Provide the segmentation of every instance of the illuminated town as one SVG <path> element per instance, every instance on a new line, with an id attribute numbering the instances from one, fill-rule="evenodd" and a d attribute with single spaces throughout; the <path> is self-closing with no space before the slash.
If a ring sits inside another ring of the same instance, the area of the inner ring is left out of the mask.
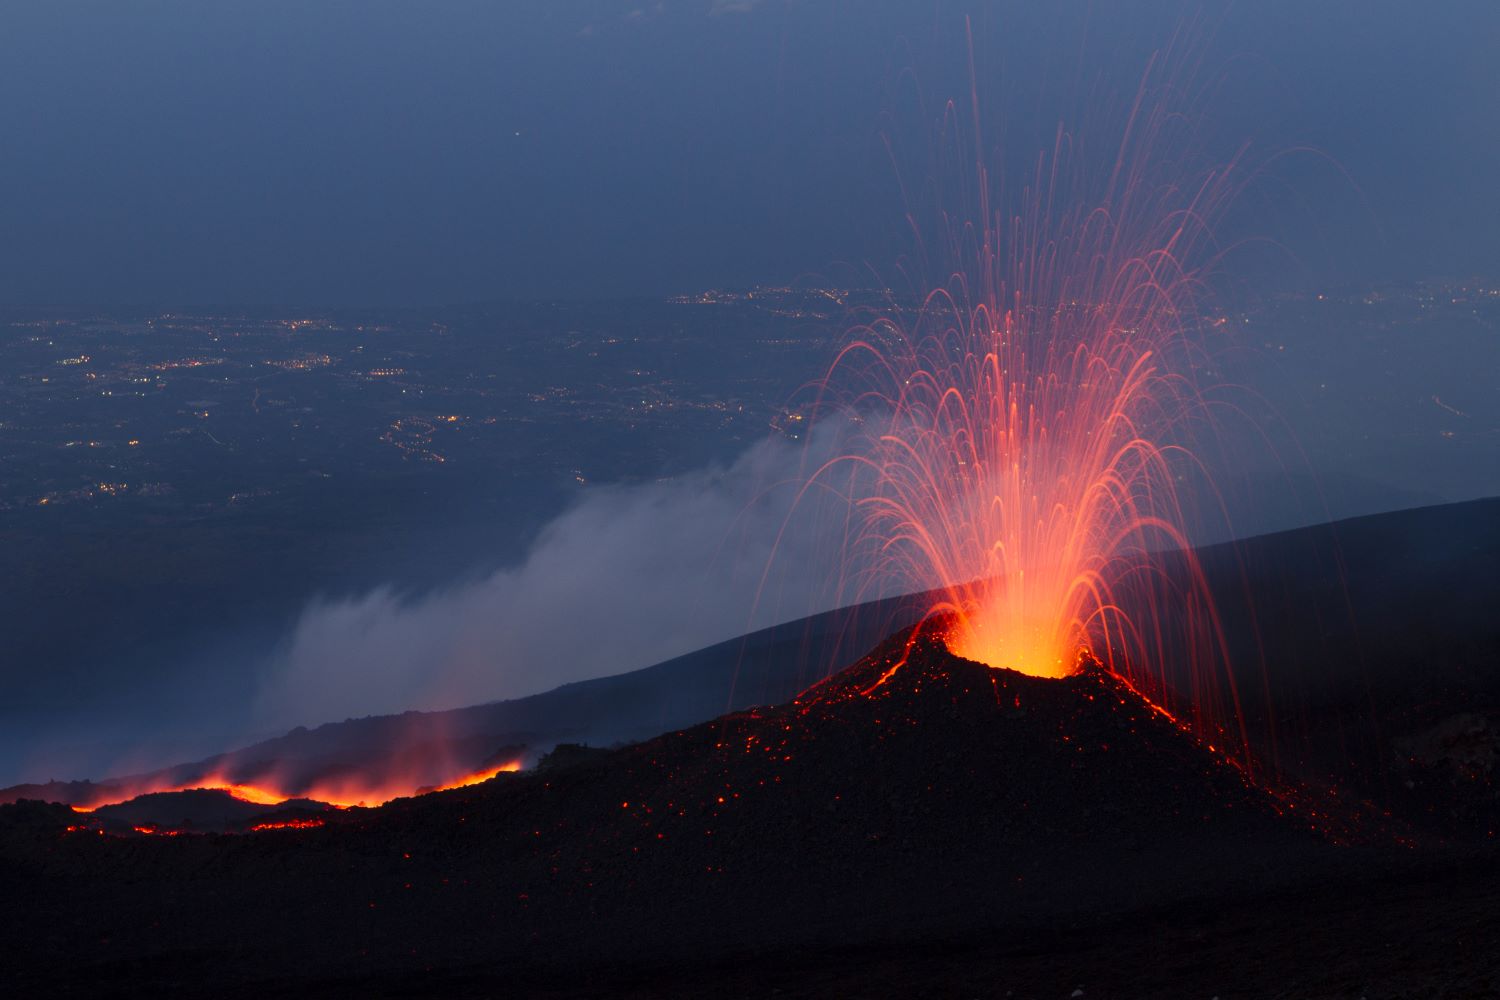
<path id="1" fill-rule="evenodd" d="M 728 459 L 770 429 L 796 437 L 798 377 L 822 369 L 860 307 L 889 296 L 881 291 L 779 288 L 700 292 L 655 303 L 539 304 L 392 312 L 130 314 L 12 309 L 0 319 L 0 451 L 9 472 L 0 483 L 0 512 L 130 503 L 164 516 L 201 516 L 359 481 L 366 490 L 386 480 L 424 484 L 429 476 L 474 477 L 504 491 L 513 483 L 526 491 L 664 476 L 702 461 Z M 1370 440 L 1386 448 L 1481 447 L 1496 432 L 1493 420 L 1446 401 L 1456 397 L 1438 370 L 1424 371 L 1412 347 L 1438 337 L 1479 359 L 1489 349 L 1500 306 L 1500 287 L 1454 282 L 1281 296 L 1210 324 L 1234 326 L 1252 365 L 1274 365 L 1292 383 L 1271 404 L 1314 452 L 1321 441 Z M 1390 363 L 1379 384 L 1344 378 L 1339 359 L 1353 342 Z M 1358 430 L 1329 423 L 1359 421 Z"/>

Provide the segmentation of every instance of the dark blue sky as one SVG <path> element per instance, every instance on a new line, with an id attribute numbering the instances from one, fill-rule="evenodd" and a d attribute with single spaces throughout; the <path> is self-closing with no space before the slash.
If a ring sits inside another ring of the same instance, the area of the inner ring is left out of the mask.
<path id="1" fill-rule="evenodd" d="M 1314 157 L 1283 169 L 1290 209 L 1274 232 L 1302 261 L 1285 280 L 1500 273 L 1500 6 L 1488 0 L 1421 5 L 1383 0 L 1259 1 L 1232 6 L 1147 4 L 1149 19 L 1105 5 L 751 0 L 424 2 L 304 0 L 39 2 L 6 4 L 0 34 L 0 303 L 414 304 L 513 296 L 646 294 L 786 280 L 845 262 L 887 264 L 904 246 L 891 168 L 878 137 L 901 68 L 910 66 L 932 92 L 956 84 L 962 10 L 974 10 L 1009 84 L 990 87 L 989 114 L 1055 120 L 1046 96 L 1077 82 L 1080 53 L 1118 63 L 1124 78 L 1188 11 L 1204 10 L 1214 30 L 1202 59 L 1224 86 L 1215 128 L 1267 148 L 1309 143 L 1339 162 L 1354 184 Z"/>

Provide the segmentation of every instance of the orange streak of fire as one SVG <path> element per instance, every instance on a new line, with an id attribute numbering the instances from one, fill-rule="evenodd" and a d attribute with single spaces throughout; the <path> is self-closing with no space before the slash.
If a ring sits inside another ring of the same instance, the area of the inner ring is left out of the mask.
<path id="1" fill-rule="evenodd" d="M 521 771 L 524 763 L 518 759 L 487 769 L 462 775 L 434 788 L 424 790 L 396 784 L 364 784 L 359 786 L 317 785 L 293 792 L 262 783 L 252 784 L 227 780 L 215 774 L 198 780 L 179 783 L 145 783 L 83 803 L 75 803 L 70 806 L 75 813 L 88 814 L 102 807 L 118 804 L 148 794 L 203 790 L 224 792 L 238 800 L 259 805 L 279 805 L 293 799 L 309 799 L 341 808 L 383 804 L 394 799 L 429 792 L 450 790 L 479 784 L 501 773 Z M 143 829 L 137 832 L 147 833 L 159 831 Z M 295 826 L 291 824 L 273 824 L 273 826 Z"/>
<path id="2" fill-rule="evenodd" d="M 494 768 L 470 774 L 438 787 L 433 791 L 446 791 L 475 785 L 491 779 L 501 773 L 517 772 L 521 770 L 522 762 L 516 759 Z"/>

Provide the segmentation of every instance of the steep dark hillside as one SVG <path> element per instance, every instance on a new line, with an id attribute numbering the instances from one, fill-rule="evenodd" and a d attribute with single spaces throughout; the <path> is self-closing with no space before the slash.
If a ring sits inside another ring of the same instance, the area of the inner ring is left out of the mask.
<path id="1" fill-rule="evenodd" d="M 23 804 L 4 808 L 1 860 L 19 879 L 45 879 L 46 890 L 27 908 L 8 907 L 3 933 L 19 983 L 67 967 L 69 978 L 102 982 L 121 967 L 180 977 L 211 955 L 222 986 L 299 976 L 491 963 L 542 973 L 577 964 L 731 958 L 774 948 L 809 949 L 1093 921 L 1169 901 L 1263 891 L 1355 856 L 1320 837 L 1313 822 L 1249 784 L 1238 770 L 1118 682 L 1094 668 L 1061 682 L 1028 677 L 955 658 L 938 639 L 897 637 L 842 673 L 783 706 L 730 716 L 608 753 L 551 759 L 535 773 L 500 776 L 484 785 L 344 813 L 324 827 L 247 835 L 124 838 L 65 832 L 67 811 Z"/>

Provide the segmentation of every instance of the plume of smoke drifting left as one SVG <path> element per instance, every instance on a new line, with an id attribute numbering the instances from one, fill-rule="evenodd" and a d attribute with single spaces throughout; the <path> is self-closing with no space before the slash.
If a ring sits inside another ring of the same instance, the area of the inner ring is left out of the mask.
<path id="1" fill-rule="evenodd" d="M 827 568 L 833 563 L 817 517 L 789 517 L 805 467 L 837 452 L 842 431 L 830 424 L 802 444 L 770 439 L 752 447 L 731 464 L 651 484 L 595 488 L 545 528 L 521 564 L 414 599 L 386 586 L 354 598 L 313 601 L 262 676 L 254 713 L 263 727 L 291 726 L 371 714 L 452 707 L 537 693 L 565 683 L 641 668 L 765 625 L 830 608 L 839 594 Z"/>

